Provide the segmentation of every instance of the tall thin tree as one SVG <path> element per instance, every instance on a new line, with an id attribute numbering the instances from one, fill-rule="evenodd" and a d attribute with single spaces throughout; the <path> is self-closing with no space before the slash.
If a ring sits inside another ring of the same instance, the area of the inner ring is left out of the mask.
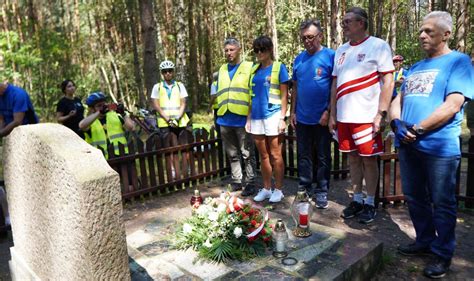
<path id="1" fill-rule="evenodd" d="M 267 20 L 266 24 L 267 28 L 267 33 L 271 38 L 273 42 L 274 48 L 274 53 L 275 59 L 278 59 L 278 40 L 276 22 L 275 0 L 266 0 L 265 3 L 265 13 Z"/>
<path id="2" fill-rule="evenodd" d="M 184 0 L 178 0 L 174 8 L 175 8 L 174 12 L 176 27 L 176 75 L 177 79 L 185 83 L 187 82 L 186 71 L 185 73 L 186 68 L 187 46 L 187 37 L 186 14 L 186 9 L 184 4 Z"/>
<path id="3" fill-rule="evenodd" d="M 153 0 L 140 0 L 139 3 L 140 15 L 140 19 L 142 30 L 143 54 L 143 69 L 144 75 L 145 85 L 147 96 L 150 96 L 152 89 L 154 85 L 158 81 L 157 77 L 158 69 L 158 62 L 156 58 L 156 36 L 155 19 L 153 13 Z"/>

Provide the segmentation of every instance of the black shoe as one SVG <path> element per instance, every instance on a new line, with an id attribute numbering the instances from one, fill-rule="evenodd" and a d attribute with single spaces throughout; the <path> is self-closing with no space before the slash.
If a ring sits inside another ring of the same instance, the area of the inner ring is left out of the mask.
<path id="1" fill-rule="evenodd" d="M 349 205 L 349 206 L 344 209 L 341 215 L 342 218 L 348 219 L 354 217 L 359 214 L 363 211 L 363 205 L 355 201 L 352 201 Z"/>
<path id="2" fill-rule="evenodd" d="M 242 186 L 241 183 L 231 183 L 230 185 L 231 189 L 233 192 L 242 190 Z"/>
<path id="3" fill-rule="evenodd" d="M 256 188 L 255 184 L 251 183 L 248 183 L 245 187 L 241 194 L 241 196 L 247 197 L 248 196 L 254 195 L 256 192 Z"/>
<path id="4" fill-rule="evenodd" d="M 451 264 L 451 260 L 447 260 L 440 258 L 442 257 L 436 256 L 438 257 L 434 258 L 432 262 L 425 267 L 423 272 L 425 276 L 430 278 L 432 279 L 436 279 L 444 277 L 449 270 L 450 264 Z"/>
<path id="5" fill-rule="evenodd" d="M 431 250 L 430 250 L 429 246 L 420 246 L 415 244 L 417 243 L 413 243 L 411 244 L 398 246 L 398 253 L 399 253 L 406 256 L 417 256 L 428 255 L 432 254 Z"/>
<path id="6" fill-rule="evenodd" d="M 365 224 L 369 224 L 370 223 L 374 220 L 376 215 L 376 211 L 374 206 L 368 204 L 364 204 L 362 213 L 360 213 L 359 218 L 359 223 Z"/>

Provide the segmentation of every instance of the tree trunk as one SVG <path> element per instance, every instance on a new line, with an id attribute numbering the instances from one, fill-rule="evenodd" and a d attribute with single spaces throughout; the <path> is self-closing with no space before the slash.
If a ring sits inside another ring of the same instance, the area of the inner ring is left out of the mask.
<path id="1" fill-rule="evenodd" d="M 133 61 L 134 73 L 136 86 L 138 90 L 138 103 L 140 108 L 146 107 L 146 101 L 147 99 L 143 90 L 142 77 L 140 70 L 140 64 L 138 51 L 137 32 L 135 18 L 135 0 L 126 0 L 127 9 L 126 10 L 127 14 L 126 14 L 129 20 L 129 31 L 132 39 Z"/>
<path id="2" fill-rule="evenodd" d="M 274 47 L 274 55 L 276 60 L 278 60 L 278 41 L 276 23 L 275 5 L 275 1 L 273 0 L 266 0 L 265 3 L 265 13 L 267 20 L 266 24 L 267 28 L 267 32 L 268 36 L 272 39 Z"/>
<path id="3" fill-rule="evenodd" d="M 428 5 L 427 9 L 428 7 L 428 12 L 430 12 L 436 10 L 435 5 L 435 0 L 428 0 Z"/>
<path id="4" fill-rule="evenodd" d="M 146 92 L 146 97 L 150 96 L 153 86 L 157 83 L 158 63 L 156 56 L 156 37 L 155 20 L 153 14 L 153 0 L 139 0 L 140 18 L 142 30 L 143 50 L 143 68 Z"/>
<path id="5" fill-rule="evenodd" d="M 337 38 L 337 44 L 336 48 L 340 46 L 344 41 L 342 28 L 341 25 L 342 19 L 345 13 L 346 9 L 346 0 L 339 0 L 338 3 L 339 1 L 338 15 L 336 20 Z"/>
<path id="6" fill-rule="evenodd" d="M 204 3 L 202 10 L 204 19 L 204 25 L 205 34 L 203 40 L 204 40 L 203 45 L 206 46 L 204 50 L 205 50 L 205 63 L 207 82 L 206 84 L 208 85 L 212 83 L 212 75 L 213 71 L 212 66 L 212 59 L 213 61 L 211 38 L 214 38 L 212 22 L 212 10 L 207 7 L 211 6 L 209 1 L 207 0 Z"/>
<path id="7" fill-rule="evenodd" d="M 374 8 L 374 0 L 369 0 L 368 13 L 368 27 L 369 35 L 374 35 L 374 15 L 375 15 Z"/>
<path id="8" fill-rule="evenodd" d="M 195 28 L 194 17 L 194 9 L 193 4 L 199 5 L 199 0 L 188 1 L 188 15 L 189 37 L 189 63 L 188 72 L 189 78 L 187 81 L 187 85 L 190 98 L 192 102 L 192 111 L 195 112 L 198 107 L 198 94 L 197 87 L 198 83 L 197 68 L 198 63 L 197 56 L 197 36 Z"/>
<path id="9" fill-rule="evenodd" d="M 380 38 L 382 37 L 383 27 L 383 17 L 384 7 L 383 5 L 384 1 L 382 0 L 378 0 L 377 3 L 378 7 L 377 16 L 377 25 L 376 36 Z"/>
<path id="10" fill-rule="evenodd" d="M 391 11 L 390 31 L 390 34 L 389 39 L 392 51 L 395 53 L 397 45 L 397 40 L 396 36 L 397 30 L 397 11 L 398 9 L 397 0 L 392 0 L 391 3 L 392 4 Z"/>
<path id="11" fill-rule="evenodd" d="M 324 0 L 321 2 L 322 16 L 323 14 L 322 19 L 321 25 L 323 29 L 324 33 L 323 35 L 325 36 L 324 39 L 323 44 L 326 45 L 331 48 L 330 41 L 330 23 L 328 19 L 328 14 L 330 11 L 329 9 L 330 3 L 328 3 L 328 0 Z"/>
<path id="12" fill-rule="evenodd" d="M 334 50 L 335 49 L 338 47 L 337 36 L 338 36 L 337 31 L 337 16 L 339 12 L 338 11 L 338 4 L 336 0 L 331 0 L 331 46 Z"/>
<path id="13" fill-rule="evenodd" d="M 447 11 L 447 0 L 439 0 L 438 2 L 438 6 L 437 10 L 443 11 Z M 459 0 L 457 1 L 461 1 L 463 0 Z"/>
<path id="14" fill-rule="evenodd" d="M 456 49 L 460 52 L 465 52 L 466 50 L 465 37 L 466 39 L 466 25 L 465 27 L 466 22 L 467 22 L 465 17 L 468 15 L 468 0 L 460 0 L 459 7 L 458 12 L 459 10 L 459 14 L 458 14 L 456 26 L 457 26 L 456 31 Z"/>
<path id="15" fill-rule="evenodd" d="M 186 19 L 186 12 L 184 2 L 184 0 L 178 0 L 178 4 L 174 6 L 175 10 L 174 16 L 175 14 L 176 32 L 177 32 L 176 39 L 176 78 L 186 84 L 187 84 L 187 79 L 185 71 L 186 67 L 186 52 L 187 48 L 186 44 L 187 40 Z"/>

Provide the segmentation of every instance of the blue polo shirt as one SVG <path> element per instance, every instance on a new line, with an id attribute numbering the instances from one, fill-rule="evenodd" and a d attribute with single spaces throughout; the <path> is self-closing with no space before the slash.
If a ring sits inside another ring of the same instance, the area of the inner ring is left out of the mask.
<path id="1" fill-rule="evenodd" d="M 294 60 L 293 75 L 293 80 L 297 82 L 296 121 L 308 125 L 313 125 L 318 124 L 323 112 L 329 107 L 330 94 L 332 79 L 332 73 L 335 54 L 334 50 L 321 46 L 322 49 L 314 54 L 310 55 L 306 50 L 300 53 Z"/>
<path id="2" fill-rule="evenodd" d="M 34 108 L 31 101 L 29 96 L 25 90 L 9 83 L 3 95 L 0 96 L 0 115 L 4 117 L 5 126 L 13 121 L 13 113 L 25 112 L 25 116 L 22 123 L 23 125 L 28 124 L 33 124 L 38 123 L 38 118 L 34 112 Z"/>

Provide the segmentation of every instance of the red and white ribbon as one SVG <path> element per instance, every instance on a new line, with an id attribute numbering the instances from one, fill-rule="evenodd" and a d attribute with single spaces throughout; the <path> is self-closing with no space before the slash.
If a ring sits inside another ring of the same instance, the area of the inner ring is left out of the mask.
<path id="1" fill-rule="evenodd" d="M 250 238 L 254 237 L 260 233 L 260 232 L 263 228 L 265 224 L 265 223 L 268 219 L 268 212 L 266 212 L 265 217 L 260 225 L 257 229 L 250 233 L 251 234 L 246 235 L 247 238 Z"/>

